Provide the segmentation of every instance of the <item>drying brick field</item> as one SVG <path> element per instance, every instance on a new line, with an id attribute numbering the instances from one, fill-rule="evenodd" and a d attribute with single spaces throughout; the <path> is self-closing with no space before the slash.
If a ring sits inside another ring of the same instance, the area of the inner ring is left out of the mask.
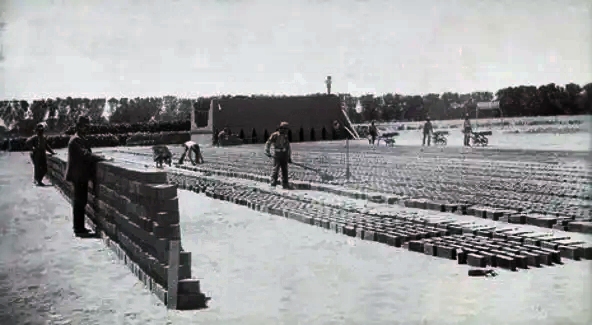
<path id="1" fill-rule="evenodd" d="M 587 167 L 586 159 L 588 154 L 583 152 L 461 148 L 426 148 L 420 151 L 417 147 L 380 148 L 373 150 L 362 144 L 357 143 L 350 146 L 348 159 L 342 142 L 294 144 L 293 160 L 299 164 L 291 166 L 290 175 L 292 180 L 316 184 L 319 189 L 354 197 L 363 197 L 378 203 L 398 203 L 413 207 L 455 212 L 521 224 L 526 223 L 548 228 L 592 233 L 592 217 L 590 213 L 592 205 L 590 188 L 592 174 Z M 265 156 L 260 146 L 245 146 L 238 148 L 204 148 L 206 164 L 197 166 L 192 170 L 237 178 L 252 179 L 263 182 L 268 182 L 272 161 Z M 145 160 L 151 155 L 150 148 L 115 150 L 116 154 L 140 157 Z M 349 161 L 350 179 L 346 178 L 346 161 Z M 173 148 L 173 152 L 179 154 L 180 148 Z"/>
<path id="2" fill-rule="evenodd" d="M 585 154 L 575 152 L 550 152 L 519 150 L 448 148 L 395 148 L 370 149 L 359 144 L 348 147 L 345 155 L 343 143 L 294 144 L 293 163 L 290 173 L 296 191 L 275 190 L 268 186 L 271 163 L 258 146 L 226 148 L 203 148 L 207 163 L 198 166 L 180 165 L 168 169 L 169 181 L 189 190 L 211 197 L 323 228 L 348 236 L 377 242 L 455 261 L 475 267 L 497 267 L 513 270 L 561 264 L 564 257 L 573 260 L 592 259 L 592 245 L 586 236 L 571 235 L 565 232 L 592 234 L 591 201 L 589 189 L 591 175 L 584 164 Z M 150 147 L 107 151 L 112 157 L 132 163 L 150 165 Z M 352 204 L 356 200 L 366 202 L 362 207 Z M 351 175 L 347 177 L 347 164 Z M 323 198 L 328 192 L 332 196 Z"/>
<path id="3" fill-rule="evenodd" d="M 293 164 L 290 172 L 296 191 L 273 189 L 268 185 L 271 162 L 260 145 L 225 148 L 203 147 L 206 164 L 166 167 L 170 182 L 178 184 L 183 246 L 193 252 L 192 267 L 212 301 L 208 310 L 170 313 L 120 265 L 111 263 L 100 243 L 84 244 L 84 254 L 77 254 L 81 244 L 68 245 L 69 227 L 68 204 L 53 190 L 17 185 L 28 179 L 25 154 L 2 159 L 2 164 L 13 164 L 19 183 L 13 183 L 14 176 L 2 175 L 2 190 L 14 189 L 0 201 L 10 211 L 2 229 L 17 229 L 21 235 L 31 228 L 36 232 L 26 237 L 9 235 L 1 239 L 3 252 L 1 287 L 4 297 L 0 302 L 20 313 L 14 318 L 0 313 L 0 319 L 34 323 L 50 317 L 60 324 L 109 324 L 179 324 L 198 323 L 223 324 L 527 324 L 586 324 L 590 319 L 590 283 L 591 255 L 589 173 L 584 152 L 491 149 L 435 148 L 403 147 L 370 149 L 366 144 L 352 142 L 349 152 L 351 179 L 346 179 L 346 156 L 343 142 L 293 144 Z M 95 150 L 132 165 L 154 166 L 150 147 L 138 147 Z M 34 211 L 11 208 L 17 194 L 34 198 L 33 191 L 43 191 Z M 466 272 L 472 267 L 493 267 L 500 274 L 493 278 L 469 278 Z M 41 300 L 27 293 L 31 280 L 45 290 Z M 41 280 L 27 275 L 32 268 L 46 270 Z M 44 215 L 43 200 L 59 207 Z M 175 158 L 181 154 L 181 147 L 170 146 Z M 70 302 L 49 309 L 57 300 Z M 41 220 L 44 230 L 30 227 Z M 20 252 L 33 243 L 37 250 Z M 43 245 L 43 238 L 53 238 L 50 245 Z M 43 261 L 60 260 L 48 267 Z M 81 310 L 93 310 L 93 314 L 79 314 Z M 78 276 L 75 270 L 83 270 L 84 276 Z"/>

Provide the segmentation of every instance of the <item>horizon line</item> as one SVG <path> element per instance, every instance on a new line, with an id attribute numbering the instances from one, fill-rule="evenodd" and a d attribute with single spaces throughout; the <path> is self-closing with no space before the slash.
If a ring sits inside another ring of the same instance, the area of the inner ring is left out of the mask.
<path id="1" fill-rule="evenodd" d="M 291 94 L 279 92 L 273 93 L 256 93 L 246 94 L 242 93 L 210 94 L 199 94 L 189 95 L 185 93 L 176 94 L 142 95 L 108 95 L 104 94 L 96 95 L 87 95 L 83 93 L 79 95 L 58 95 L 40 96 L 20 98 L 10 97 L 0 97 L 0 101 L 22 101 L 20 100 L 30 101 L 59 98 L 64 99 L 69 97 L 74 98 L 100 99 L 104 98 L 108 100 L 112 98 L 119 99 L 125 98 L 129 99 L 142 98 L 153 98 L 176 97 L 182 99 L 192 99 L 218 97 L 232 97 L 243 96 L 247 97 L 254 96 L 279 97 L 295 97 L 321 95 L 333 95 L 337 96 L 348 95 L 352 97 L 359 97 L 371 95 L 374 97 L 382 97 L 387 95 L 418 96 L 423 97 L 432 94 L 436 94 L 441 95 L 447 93 L 462 95 L 469 95 L 477 93 L 491 93 L 494 95 L 501 90 L 510 88 L 527 87 L 539 87 L 553 84 L 565 88 L 566 85 L 575 84 L 583 88 L 587 85 L 592 84 L 592 82 L 581 84 L 573 82 L 562 84 L 552 82 L 538 85 L 533 84 L 517 85 L 512 85 L 501 88 L 495 91 L 483 90 L 476 90 L 469 92 L 457 92 L 449 90 L 441 92 L 428 92 L 417 94 L 408 94 L 396 92 L 373 93 L 371 92 L 361 93 L 354 95 L 350 92 L 340 92 L 328 94 L 324 92 L 301 94 L 291 93 Z"/>

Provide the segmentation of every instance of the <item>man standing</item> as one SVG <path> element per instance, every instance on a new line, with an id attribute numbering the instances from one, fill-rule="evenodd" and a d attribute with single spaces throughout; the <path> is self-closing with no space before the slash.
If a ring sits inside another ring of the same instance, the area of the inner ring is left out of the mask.
<path id="1" fill-rule="evenodd" d="M 426 122 L 424 123 L 423 130 L 423 139 L 422 146 L 425 146 L 426 142 L 426 137 L 427 139 L 427 145 L 430 146 L 431 142 L 431 138 L 433 131 L 433 126 L 431 122 L 429 117 L 426 117 Z"/>
<path id="2" fill-rule="evenodd" d="M 369 128 L 369 141 L 372 146 L 374 146 L 374 144 L 378 135 L 378 131 L 375 125 L 375 123 L 373 120 Z"/>
<path id="3" fill-rule="evenodd" d="M 472 131 L 472 127 L 469 118 L 469 114 L 466 114 L 465 119 L 463 126 L 464 140 L 464 146 L 470 146 L 470 142 Z"/>
<path id="4" fill-rule="evenodd" d="M 44 131 L 45 127 L 43 123 L 39 123 L 36 128 L 37 134 L 27 139 L 26 144 L 32 150 L 30 154 L 34 168 L 34 183 L 38 186 L 45 186 L 43 179 L 46 174 L 48 169 L 47 164 L 47 157 L 46 152 L 49 152 L 51 155 L 56 154 L 49 145 L 45 136 Z"/>
<path id="5" fill-rule="evenodd" d="M 199 146 L 200 145 L 193 141 L 188 141 L 184 143 L 185 150 L 183 154 L 181 156 L 178 162 L 181 166 L 184 162 L 185 157 L 189 154 L 189 157 L 193 164 L 203 164 L 204 160 Z M 195 155 L 195 163 L 191 158 L 191 153 L 192 151 Z"/>
<path id="6" fill-rule="evenodd" d="M 70 139 L 68 145 L 68 160 L 66 170 L 66 180 L 72 183 L 74 188 L 73 211 L 73 230 L 76 236 L 81 237 L 89 234 L 89 230 L 85 228 L 85 208 L 87 204 L 88 194 L 88 186 L 89 180 L 94 180 L 97 162 L 107 160 L 102 157 L 93 154 L 85 136 L 90 121 L 88 117 L 84 116 L 79 116 L 76 126 L 76 132 Z"/>
<path id="7" fill-rule="evenodd" d="M 282 185 L 284 189 L 291 189 L 288 178 L 288 164 L 291 163 L 291 149 L 288 137 L 288 122 L 281 122 L 278 131 L 271 134 L 265 145 L 265 152 L 267 156 L 271 157 L 270 150 L 272 143 L 274 147 L 274 167 L 272 176 L 271 185 L 274 188 L 277 184 L 278 175 L 280 168 L 282 173 Z"/>

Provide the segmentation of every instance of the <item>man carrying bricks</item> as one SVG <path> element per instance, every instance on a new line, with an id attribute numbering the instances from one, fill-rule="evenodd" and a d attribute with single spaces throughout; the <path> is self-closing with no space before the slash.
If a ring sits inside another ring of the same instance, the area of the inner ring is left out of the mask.
<path id="1" fill-rule="evenodd" d="M 185 150 L 184 152 L 181 156 L 178 162 L 181 166 L 184 162 L 185 157 L 189 154 L 189 157 L 193 165 L 199 164 L 203 164 L 204 160 L 199 146 L 200 145 L 193 141 L 188 141 L 184 143 Z M 192 151 L 195 155 L 195 163 L 191 158 L 191 153 Z"/>
<path id="2" fill-rule="evenodd" d="M 88 117 L 84 116 L 79 116 L 76 126 L 76 132 L 70 139 L 68 145 L 68 158 L 65 177 L 67 181 L 72 183 L 74 191 L 73 196 L 73 231 L 77 237 L 89 236 L 89 230 L 85 228 L 85 208 L 87 204 L 88 194 L 88 186 L 89 180 L 94 180 L 97 162 L 107 160 L 103 158 L 92 153 L 90 146 L 85 136 L 90 121 Z"/>
<path id="3" fill-rule="evenodd" d="M 278 131 L 271 134 L 265 145 L 265 152 L 267 156 L 271 157 L 270 148 L 273 143 L 274 149 L 274 167 L 272 175 L 271 186 L 274 187 L 277 185 L 278 173 L 281 168 L 282 174 L 282 185 L 284 189 L 291 189 L 288 178 L 288 164 L 292 163 L 291 156 L 291 149 L 288 137 L 288 122 L 281 122 Z"/>
<path id="4" fill-rule="evenodd" d="M 34 166 L 34 181 L 37 186 L 46 186 L 42 181 L 48 170 L 47 163 L 47 157 L 46 152 L 49 152 L 51 155 L 56 154 L 51 147 L 50 147 L 44 134 L 45 126 L 43 123 L 39 123 L 36 128 L 37 134 L 27 139 L 26 144 L 32 150 L 30 155 Z"/>

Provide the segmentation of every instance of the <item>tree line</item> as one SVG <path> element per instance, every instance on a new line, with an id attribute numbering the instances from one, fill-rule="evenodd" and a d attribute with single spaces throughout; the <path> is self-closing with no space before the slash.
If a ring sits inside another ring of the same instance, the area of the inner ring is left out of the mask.
<path id="1" fill-rule="evenodd" d="M 393 94 L 352 96 L 348 94 L 339 94 L 343 106 L 354 123 L 373 121 L 415 121 L 422 120 L 429 116 L 432 120 L 462 119 L 467 113 L 474 117 L 476 112 L 478 102 L 499 101 L 503 117 L 545 116 L 590 114 L 592 110 L 592 82 L 582 86 L 572 83 L 562 86 L 551 83 L 547 85 L 508 87 L 495 92 L 476 92 L 464 94 L 447 92 L 442 94 L 411 95 Z M 43 121 L 47 123 L 50 131 L 61 132 L 73 125 L 78 116 L 84 113 L 96 124 L 113 123 L 141 123 L 151 121 L 173 121 L 190 120 L 191 110 L 206 111 L 210 108 L 210 100 L 214 97 L 202 97 L 195 99 L 179 98 L 175 96 L 164 97 L 92 99 L 71 97 L 35 100 L 31 102 L 19 100 L 0 101 L 0 116 L 9 132 L 25 135 L 32 133 L 36 124 Z M 500 117 L 500 110 L 493 111 L 480 111 L 479 116 L 486 117 Z M 252 95 L 251 97 L 272 97 L 274 96 Z M 309 96 L 324 96 L 324 94 L 315 94 Z M 222 96 L 226 98 L 233 96 Z"/>
<path id="2" fill-rule="evenodd" d="M 164 96 L 166 97 L 129 98 L 111 98 L 107 100 L 103 98 L 93 99 L 72 97 L 35 100 L 30 103 L 23 100 L 0 101 L 0 116 L 10 133 L 24 135 L 31 134 L 38 122 L 46 122 L 50 131 L 61 132 L 72 126 L 80 115 L 84 114 L 90 117 L 93 124 L 120 124 L 125 123 L 130 124 L 145 123 L 151 121 L 163 122 L 186 121 L 190 120 L 191 110 L 196 101 L 191 99 L 178 98 L 174 96 Z"/>
<path id="3" fill-rule="evenodd" d="M 498 90 L 495 94 L 491 92 L 477 92 L 462 94 L 448 92 L 441 94 L 414 95 L 414 96 L 389 93 L 378 97 L 370 94 L 357 97 L 346 94 L 340 94 L 343 103 L 353 123 L 359 123 L 373 121 L 416 121 L 423 120 L 428 116 L 433 120 L 439 120 L 462 119 L 467 114 L 474 118 L 477 112 L 477 103 L 495 101 L 499 102 L 500 110 L 479 110 L 479 117 L 488 118 L 504 116 L 511 117 L 572 115 L 592 114 L 592 82 L 582 86 L 572 83 L 562 86 L 553 83 L 540 86 L 525 86 L 509 87 Z"/>

